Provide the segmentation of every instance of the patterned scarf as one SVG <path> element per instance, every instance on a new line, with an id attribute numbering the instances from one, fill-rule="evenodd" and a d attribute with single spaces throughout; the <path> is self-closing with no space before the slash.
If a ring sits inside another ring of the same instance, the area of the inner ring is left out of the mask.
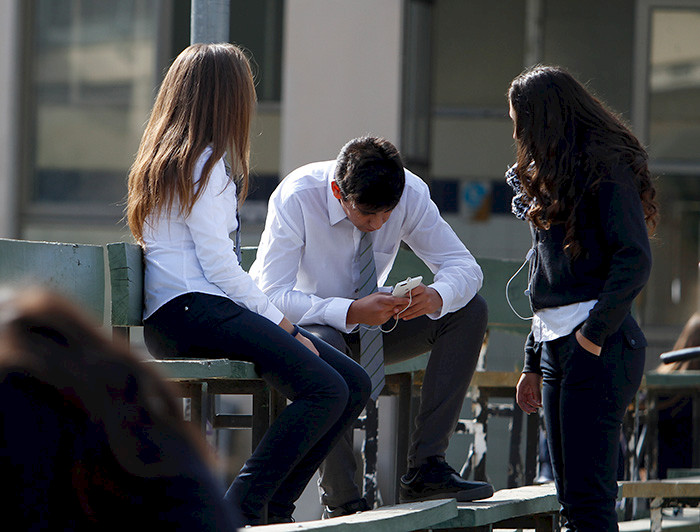
<path id="1" fill-rule="evenodd" d="M 513 189 L 514 195 L 511 204 L 511 211 L 518 219 L 525 220 L 527 213 L 531 206 L 535 203 L 534 199 L 528 197 L 524 191 L 520 182 L 515 172 L 516 164 L 514 164 L 508 168 L 505 174 L 506 183 Z"/>

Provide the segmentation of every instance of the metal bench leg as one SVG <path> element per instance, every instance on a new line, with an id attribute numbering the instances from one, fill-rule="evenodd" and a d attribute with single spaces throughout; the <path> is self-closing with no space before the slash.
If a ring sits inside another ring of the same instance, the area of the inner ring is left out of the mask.
<path id="1" fill-rule="evenodd" d="M 206 438 L 207 419 L 209 390 L 207 382 L 188 382 L 186 383 L 181 383 L 180 388 L 181 397 L 189 400 L 189 420 L 197 429 L 201 431 L 202 435 Z"/>
<path id="2" fill-rule="evenodd" d="M 537 464 L 539 448 L 539 435 L 541 420 L 541 413 L 537 414 L 526 416 L 526 436 L 525 459 L 525 472 L 524 485 L 532 485 L 537 473 Z"/>
<path id="3" fill-rule="evenodd" d="M 377 459 L 378 437 L 378 410 L 376 401 L 370 399 L 365 408 L 366 413 L 365 420 L 365 438 L 362 451 L 364 460 L 363 493 L 368 505 L 373 509 L 377 496 L 377 482 L 376 473 Z"/>
<path id="4" fill-rule="evenodd" d="M 270 426 L 270 413 L 271 409 L 270 400 L 270 390 L 266 384 L 260 383 L 258 389 L 253 392 L 253 408 L 252 431 L 252 450 L 255 450 Z"/>
<path id="5" fill-rule="evenodd" d="M 394 489 L 395 501 L 397 504 L 399 500 L 400 479 L 407 467 L 407 458 L 411 428 L 412 378 L 411 374 L 401 374 L 399 377 L 400 381 L 399 385 L 398 404 L 397 437 L 395 459 L 395 485 Z"/>
<path id="6" fill-rule="evenodd" d="M 481 427 L 481 431 L 477 430 L 474 436 L 475 440 L 476 456 L 476 460 L 474 466 L 474 480 L 481 481 L 487 481 L 486 466 L 487 441 L 488 421 L 488 397 L 483 393 L 479 393 L 478 397 L 475 401 L 478 411 L 476 418 L 476 424 Z"/>
<path id="7" fill-rule="evenodd" d="M 193 422 L 197 422 L 200 429 L 205 438 L 207 437 L 207 424 L 209 409 L 209 400 L 210 400 L 208 383 L 204 382 L 201 385 L 200 393 L 193 396 L 192 401 L 192 411 L 196 413 L 196 419 L 193 414 Z"/>
<path id="8" fill-rule="evenodd" d="M 518 486 L 523 477 L 523 472 L 520 451 L 520 445 L 523 423 L 523 414 L 514 400 L 511 421 L 511 430 L 508 471 L 507 488 L 513 488 Z"/>
<path id="9" fill-rule="evenodd" d="M 650 528 L 651 532 L 662 532 L 662 510 L 663 498 L 658 497 L 651 500 L 650 505 Z"/>
<path id="10" fill-rule="evenodd" d="M 534 519 L 535 523 L 535 532 L 554 532 L 558 530 L 557 524 L 558 522 L 558 512 L 553 514 L 546 514 L 536 515 Z"/>
<path id="11" fill-rule="evenodd" d="M 658 479 L 658 442 L 659 438 L 658 427 L 658 396 L 655 390 L 648 390 L 647 401 L 647 451 L 646 455 L 647 479 Z"/>

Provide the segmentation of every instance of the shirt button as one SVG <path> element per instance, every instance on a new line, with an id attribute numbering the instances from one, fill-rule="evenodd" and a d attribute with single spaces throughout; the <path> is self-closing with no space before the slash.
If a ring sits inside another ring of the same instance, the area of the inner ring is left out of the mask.
<path id="1" fill-rule="evenodd" d="M 185 311 L 188 311 L 189 309 L 188 305 L 187 307 L 186 305 L 184 308 Z"/>
<path id="2" fill-rule="evenodd" d="M 630 343 L 633 346 L 637 345 L 636 344 L 636 340 L 632 339 L 631 338 Z"/>

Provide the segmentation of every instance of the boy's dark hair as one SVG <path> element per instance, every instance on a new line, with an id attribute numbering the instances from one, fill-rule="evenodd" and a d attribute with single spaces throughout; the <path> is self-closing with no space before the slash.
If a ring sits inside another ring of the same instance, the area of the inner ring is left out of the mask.
<path id="1" fill-rule="evenodd" d="M 337 158 L 335 173 L 335 180 L 345 201 L 352 202 L 372 212 L 391 210 L 397 205 L 402 195 L 405 183 L 405 173 L 401 157 L 396 147 L 386 139 L 375 137 L 364 136 L 349 141 L 341 150 Z"/>

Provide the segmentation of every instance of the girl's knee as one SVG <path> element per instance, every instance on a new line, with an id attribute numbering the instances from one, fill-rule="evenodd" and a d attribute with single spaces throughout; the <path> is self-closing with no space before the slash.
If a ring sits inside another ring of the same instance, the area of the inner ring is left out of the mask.
<path id="1" fill-rule="evenodd" d="M 372 388 L 372 384 L 371 379 L 367 373 L 363 369 L 358 377 L 357 385 L 356 389 L 359 400 L 362 404 L 366 403 L 370 396 Z"/>
<path id="2" fill-rule="evenodd" d="M 350 397 L 350 389 L 347 383 L 341 376 L 336 374 L 337 375 L 329 376 L 323 387 L 319 392 L 322 402 L 328 405 L 329 409 L 337 409 L 342 412 Z M 331 405 L 337 405 L 337 408 L 332 408 Z"/>
<path id="3" fill-rule="evenodd" d="M 372 386 L 370 378 L 365 371 L 361 367 L 357 367 L 341 376 L 339 374 L 339 381 L 332 385 L 336 394 L 338 403 L 342 403 L 344 407 L 353 409 L 359 405 L 364 406 L 369 398 Z"/>

